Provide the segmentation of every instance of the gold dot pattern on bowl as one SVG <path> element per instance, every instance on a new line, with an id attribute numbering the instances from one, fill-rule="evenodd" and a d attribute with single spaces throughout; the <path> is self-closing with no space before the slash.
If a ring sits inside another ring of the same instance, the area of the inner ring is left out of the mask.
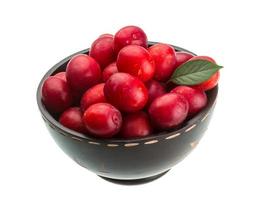
<path id="1" fill-rule="evenodd" d="M 201 120 L 202 123 L 208 116 L 210 114 L 209 113 L 205 114 L 205 115 Z"/>
<path id="2" fill-rule="evenodd" d="M 59 133 L 62 135 L 67 137 L 68 135 L 65 133 L 60 131 Z M 72 136 L 72 138 L 73 138 L 73 137 Z"/>
<path id="3" fill-rule="evenodd" d="M 138 143 L 128 143 L 123 145 L 126 147 L 130 147 L 137 146 L 140 144 Z"/>
<path id="4" fill-rule="evenodd" d="M 177 133 L 175 134 L 167 137 L 164 139 L 168 140 L 178 137 L 180 134 L 181 136 L 181 133 Z"/>
<path id="5" fill-rule="evenodd" d="M 90 144 L 96 145 L 100 145 L 100 143 L 92 141 L 87 142 Z"/>
<path id="6" fill-rule="evenodd" d="M 83 141 L 83 140 L 77 137 L 72 136 L 71 138 L 72 138 L 79 141 Z"/>
<path id="7" fill-rule="evenodd" d="M 105 144 L 107 145 L 105 146 L 112 148 L 121 146 L 126 147 L 134 147 L 142 144 L 146 145 L 155 144 L 159 142 L 159 140 L 153 139 L 155 140 L 151 140 L 141 143 L 137 142 L 131 143 L 126 143 L 123 145 L 112 143 Z M 193 129 L 199 124 L 192 124 L 191 126 L 184 130 L 184 132 L 179 132 L 172 135 L 168 136 L 163 139 L 167 140 L 171 140 L 178 137 L 184 133 L 190 133 L 192 129 Z M 99 145 L 103 144 L 103 143 L 92 141 L 88 141 L 89 144 L 96 145 L 100 146 Z M 190 143 L 191 148 L 195 148 L 198 143 L 198 141 L 195 141 Z M 85 141 L 84 139 L 72 136 L 71 138 L 75 140 L 83 142 L 84 141 Z M 202 122 L 208 117 L 210 113 L 206 113 L 203 118 L 199 121 Z M 66 134 L 61 133 L 62 135 L 67 136 Z"/>
<path id="8" fill-rule="evenodd" d="M 107 144 L 108 147 L 116 147 L 120 145 L 117 144 Z"/>
<path id="9" fill-rule="evenodd" d="M 192 125 L 188 128 L 185 130 L 185 133 L 189 132 L 197 126 L 197 124 L 194 124 Z"/>
<path id="10" fill-rule="evenodd" d="M 151 140 L 149 141 L 148 141 L 144 143 L 145 145 L 157 143 L 159 141 L 157 140 Z"/>

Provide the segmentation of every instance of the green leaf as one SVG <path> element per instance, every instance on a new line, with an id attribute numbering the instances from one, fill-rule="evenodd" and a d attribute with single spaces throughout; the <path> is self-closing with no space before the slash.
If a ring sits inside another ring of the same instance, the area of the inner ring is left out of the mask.
<path id="1" fill-rule="evenodd" d="M 223 67 L 216 64 L 208 61 L 206 60 L 193 60 L 185 63 L 178 67 L 174 72 L 168 82 L 172 82 L 179 85 L 196 85 L 201 83 L 207 80 L 215 73 L 220 69 L 223 68 Z"/>

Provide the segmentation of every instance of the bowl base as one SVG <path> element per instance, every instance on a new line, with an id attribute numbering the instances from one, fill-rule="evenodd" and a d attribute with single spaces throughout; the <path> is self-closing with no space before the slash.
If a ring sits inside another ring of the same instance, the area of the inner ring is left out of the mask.
<path id="1" fill-rule="evenodd" d="M 116 179 L 109 178 L 101 176 L 98 176 L 105 180 L 116 184 L 127 185 L 135 185 L 144 184 L 150 182 L 159 178 L 166 174 L 170 169 L 160 174 L 145 178 L 139 179 L 126 180 Z"/>

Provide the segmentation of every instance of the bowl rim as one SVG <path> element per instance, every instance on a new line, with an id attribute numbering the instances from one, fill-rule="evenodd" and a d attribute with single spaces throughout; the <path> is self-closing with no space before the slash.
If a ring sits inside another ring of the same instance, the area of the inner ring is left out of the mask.
<path id="1" fill-rule="evenodd" d="M 210 111 L 215 105 L 218 92 L 218 85 L 213 88 L 213 96 L 211 100 L 208 99 L 207 105 L 196 115 L 190 119 L 186 121 L 186 123 L 179 128 L 174 130 L 169 130 L 161 131 L 151 135 L 145 137 L 139 138 L 124 139 L 120 138 L 98 138 L 88 135 L 83 134 L 65 127 L 58 122 L 46 109 L 42 102 L 42 96 L 41 89 L 44 81 L 50 76 L 61 66 L 65 63 L 69 61 L 72 57 L 78 54 L 84 54 L 88 53 L 90 48 L 88 48 L 77 52 L 65 58 L 56 64 L 48 70 L 40 81 L 36 92 L 37 100 L 38 107 L 44 120 L 47 121 L 49 126 L 54 129 L 59 133 L 63 135 L 68 136 L 76 140 L 83 141 L 91 141 L 92 143 L 99 144 L 98 142 L 111 144 L 114 143 L 113 145 L 117 143 L 128 143 L 135 144 L 139 142 L 148 141 L 153 141 L 160 137 L 171 138 L 171 137 L 184 132 L 193 128 L 197 121 L 202 121 L 208 116 Z M 168 44 L 174 48 L 176 52 L 184 51 L 185 52 L 190 53 L 195 56 L 197 55 L 190 51 L 175 45 Z M 159 42 L 148 42 L 149 47 Z"/>

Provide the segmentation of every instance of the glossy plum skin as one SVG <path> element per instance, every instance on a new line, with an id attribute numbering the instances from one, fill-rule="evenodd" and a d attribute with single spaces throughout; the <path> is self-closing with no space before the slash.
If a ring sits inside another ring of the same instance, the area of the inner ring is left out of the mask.
<path id="1" fill-rule="evenodd" d="M 85 128 L 83 124 L 82 117 L 83 115 L 79 107 L 72 107 L 70 108 L 69 108 L 61 114 L 60 119 L 59 117 L 59 122 L 64 126 L 68 128 L 81 133 L 86 133 Z"/>
<path id="2" fill-rule="evenodd" d="M 109 77 L 115 73 L 119 72 L 118 71 L 116 64 L 116 62 L 114 62 L 110 64 L 106 67 L 104 69 L 102 72 L 102 78 L 105 83 L 109 78 Z"/>
<path id="3" fill-rule="evenodd" d="M 109 37 L 113 38 L 114 36 L 112 34 L 106 33 L 105 34 L 101 34 L 98 38 Z"/>
<path id="4" fill-rule="evenodd" d="M 136 77 L 137 77 L 144 82 L 150 80 L 154 76 L 155 68 L 155 64 L 153 59 L 149 53 L 146 49 L 140 46 L 134 45 L 128 45 L 121 49 L 118 55 L 116 63 L 119 72 L 123 72 L 128 73 Z"/>
<path id="5" fill-rule="evenodd" d="M 116 54 L 124 47 L 128 45 L 137 45 L 147 48 L 147 37 L 144 31 L 140 28 L 136 26 L 127 26 L 122 28 L 115 34 L 114 39 L 114 49 L 116 53 Z"/>
<path id="6" fill-rule="evenodd" d="M 193 57 L 195 56 L 191 54 L 186 52 L 176 52 L 176 64 L 175 68 L 179 67 L 179 66 L 189 60 Z"/>
<path id="7" fill-rule="evenodd" d="M 127 112 L 134 112 L 140 110 L 146 105 L 148 98 L 148 93 L 147 89 L 143 83 L 138 79 L 126 73 L 119 73 L 121 72 L 113 74 L 110 78 L 109 78 L 105 84 L 104 90 L 104 94 L 108 102 L 109 102 L 116 107 L 122 111 Z"/>
<path id="8" fill-rule="evenodd" d="M 151 134 L 153 129 L 152 128 L 150 124 L 149 118 L 147 114 L 141 111 L 137 112 L 126 115 L 123 119 L 123 124 L 119 136 L 120 134 L 120 137 L 129 139 L 132 138 L 138 138 L 147 136 Z"/>
<path id="9" fill-rule="evenodd" d="M 62 112 L 72 105 L 72 98 L 69 87 L 68 86 L 66 82 L 59 78 L 58 77 L 50 76 L 44 82 L 42 88 L 42 100 L 48 110 L 52 113 L 60 113 Z"/>
<path id="10" fill-rule="evenodd" d="M 113 106 L 107 103 L 98 103 L 90 106 L 84 113 L 83 118 L 83 122 L 89 134 L 93 135 L 92 136 L 104 138 L 108 138 L 112 137 L 119 132 L 120 129 L 122 124 L 122 117 L 120 112 Z"/>
<path id="11" fill-rule="evenodd" d="M 67 81 L 66 76 L 66 72 L 60 72 L 54 75 L 54 76 L 59 78 L 65 81 L 66 83 Z"/>
<path id="12" fill-rule="evenodd" d="M 89 55 L 95 59 L 101 67 L 101 69 L 104 69 L 106 66 L 114 61 L 115 61 L 116 55 L 114 52 L 113 37 L 104 35 L 106 36 L 102 36 L 97 39 L 92 43 L 91 48 L 89 52 Z"/>
<path id="13" fill-rule="evenodd" d="M 83 95 L 81 99 L 80 106 L 81 104 L 81 110 L 84 112 L 87 108 L 93 104 L 97 103 L 101 103 L 106 102 L 106 100 L 104 94 L 104 90 L 103 92 L 104 86 L 106 84 L 102 83 L 94 86 L 87 90 Z"/>
<path id="14" fill-rule="evenodd" d="M 218 70 L 216 73 L 212 75 L 209 79 L 200 84 L 192 86 L 194 87 L 192 88 L 194 88 L 206 91 L 211 89 L 217 85 L 218 84 L 219 76 L 220 78 L 220 73 Z M 207 60 L 213 63 L 216 63 L 215 60 L 210 57 L 206 56 L 196 56 L 192 58 L 191 57 L 190 61 L 193 60 Z"/>
<path id="15" fill-rule="evenodd" d="M 71 59 L 67 65 L 66 72 L 66 76 L 69 86 L 70 84 L 71 89 L 78 92 L 78 93 L 82 93 L 92 86 L 100 82 L 101 80 L 101 71 L 100 67 L 96 61 L 91 57 L 87 55 L 83 54 L 80 54 L 75 56 Z"/>
<path id="16" fill-rule="evenodd" d="M 168 129 L 173 128 L 179 125 L 186 119 L 188 112 L 189 107 L 188 102 L 182 95 L 174 93 L 168 93 L 155 99 L 150 106 L 148 111 L 151 119 L 155 126 L 162 129 Z"/>
<path id="17" fill-rule="evenodd" d="M 191 116 L 195 115 L 197 113 L 205 107 L 207 103 L 207 97 L 204 91 L 193 88 L 186 86 L 178 86 L 172 90 L 171 93 L 176 93 L 180 94 L 186 98 L 188 102 L 189 106 L 188 115 Z"/>
<path id="18" fill-rule="evenodd" d="M 163 84 L 160 83 L 160 82 L 153 80 L 151 80 L 145 83 L 145 84 L 148 90 L 148 100 L 147 105 L 149 106 L 153 101 L 155 99 L 160 96 L 164 95 L 166 93 L 166 89 Z"/>
<path id="19" fill-rule="evenodd" d="M 159 81 L 164 81 L 168 80 L 173 72 L 174 72 L 176 65 L 176 59 L 175 52 L 174 48 L 169 45 L 160 43 L 152 46 L 148 49 L 149 52 L 153 58 L 153 59 L 155 62 L 155 73 L 154 78 Z"/>
<path id="20" fill-rule="evenodd" d="M 191 58 L 190 61 L 193 60 L 206 60 L 213 63 L 216 63 L 216 61 L 212 58 L 208 56 L 195 56 Z"/>

